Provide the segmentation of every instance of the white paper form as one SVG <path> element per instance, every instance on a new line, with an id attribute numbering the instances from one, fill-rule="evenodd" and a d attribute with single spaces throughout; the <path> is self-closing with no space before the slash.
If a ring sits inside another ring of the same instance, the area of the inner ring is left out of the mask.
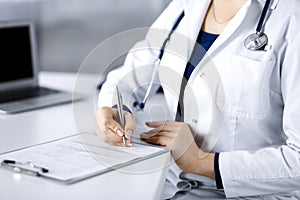
<path id="1" fill-rule="evenodd" d="M 91 177 L 111 171 L 148 158 L 168 152 L 168 150 L 164 148 L 135 143 L 133 147 L 119 147 L 107 144 L 100 140 L 97 135 L 88 133 L 84 133 L 72 136 L 46 143 L 7 153 L 0 155 L 0 161 L 7 160 L 13 160 L 24 163 L 29 161 L 35 165 L 49 169 L 49 173 L 43 173 L 42 176 L 65 183 L 72 183 Z M 27 168 L 31 166 L 22 166 Z"/>

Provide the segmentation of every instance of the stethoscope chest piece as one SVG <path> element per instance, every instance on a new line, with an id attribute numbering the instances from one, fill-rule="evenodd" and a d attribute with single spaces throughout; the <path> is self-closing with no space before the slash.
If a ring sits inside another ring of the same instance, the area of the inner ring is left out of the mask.
<path id="1" fill-rule="evenodd" d="M 257 32 L 259 33 L 254 33 L 250 35 L 245 39 L 244 44 L 245 47 L 250 50 L 262 50 L 268 43 L 268 38 L 266 34 L 261 32 Z"/>

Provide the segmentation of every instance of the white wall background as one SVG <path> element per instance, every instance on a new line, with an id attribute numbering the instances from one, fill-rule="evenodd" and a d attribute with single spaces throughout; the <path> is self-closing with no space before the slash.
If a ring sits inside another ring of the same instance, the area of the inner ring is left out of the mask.
<path id="1" fill-rule="evenodd" d="M 38 58 L 39 66 L 41 70 L 76 72 L 86 55 L 98 44 L 112 35 L 129 29 L 141 27 L 148 27 L 157 17 L 171 0 L 0 0 L 0 21 L 11 20 L 31 20 L 36 23 Z M 117 43 L 111 48 L 117 48 Z M 90 72 L 96 71 L 91 68 Z"/>

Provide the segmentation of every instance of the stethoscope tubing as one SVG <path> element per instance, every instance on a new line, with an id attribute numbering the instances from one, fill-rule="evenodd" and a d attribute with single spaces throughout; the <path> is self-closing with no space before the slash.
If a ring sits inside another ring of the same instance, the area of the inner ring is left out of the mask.
<path id="1" fill-rule="evenodd" d="M 262 28 L 263 30 L 263 25 L 268 11 L 270 4 L 271 0 L 266 0 L 266 2 L 264 6 L 263 10 L 261 14 L 261 16 L 256 29 L 256 33 L 261 33 L 263 32 Z"/>
<path id="2" fill-rule="evenodd" d="M 139 109 L 143 110 L 147 101 L 148 100 L 151 93 L 151 91 L 153 87 L 155 76 L 156 74 L 162 58 L 163 57 L 166 46 L 170 40 L 173 33 L 176 29 L 183 18 L 185 14 L 184 15 L 184 11 L 182 11 L 180 15 L 177 19 L 168 35 L 168 36 L 164 41 L 161 48 L 160 47 L 160 52 L 157 58 L 154 63 L 154 69 L 151 78 L 150 84 L 148 88 L 147 89 L 146 93 L 142 102 L 140 103 L 137 101 L 134 102 L 134 107 L 139 107 Z M 266 2 L 263 8 L 258 24 L 256 28 L 256 34 L 259 37 L 263 37 L 267 38 L 265 40 L 267 44 L 268 39 L 267 35 L 264 33 L 263 28 L 266 17 L 270 6 L 271 0 L 266 0 Z M 246 39 L 250 37 L 255 34 L 251 34 L 251 35 L 246 38 Z M 254 48 L 254 50 L 258 50 L 260 48 Z M 248 48 L 252 51 L 253 49 Z"/>
<path id="3" fill-rule="evenodd" d="M 134 102 L 134 107 L 138 106 L 140 110 L 144 108 L 146 103 L 150 96 L 153 86 L 156 74 L 162 58 L 164 54 L 165 49 L 167 45 L 170 40 L 173 33 L 176 29 L 180 23 L 184 16 L 184 12 L 183 10 L 177 19 L 168 35 L 168 36 L 164 41 L 160 49 L 160 52 L 157 58 L 154 63 L 154 67 L 151 78 L 149 86 L 147 89 L 146 93 L 142 102 L 140 103 L 137 101 Z"/>

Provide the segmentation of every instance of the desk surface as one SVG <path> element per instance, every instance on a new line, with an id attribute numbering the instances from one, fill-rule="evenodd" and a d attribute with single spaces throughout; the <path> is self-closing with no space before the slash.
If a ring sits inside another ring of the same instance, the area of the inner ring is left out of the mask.
<path id="1" fill-rule="evenodd" d="M 52 199 L 70 199 L 74 200 L 81 199 L 139 199 L 158 199 L 166 172 L 166 166 L 169 160 L 169 155 L 165 154 L 122 169 L 99 176 L 68 186 L 56 183 L 36 177 L 22 176 L 0 169 L 0 199 L 20 199 L 24 200 L 41 199 L 45 200 Z M 94 89 L 97 82 L 98 76 L 89 74 L 84 74 L 79 77 L 81 86 L 78 91 L 86 97 L 85 99 L 74 103 L 65 104 L 12 115 L 0 115 L 0 153 L 9 151 L 74 134 L 83 131 L 93 131 L 94 121 L 93 117 Z M 73 91 L 78 79 L 75 74 L 65 73 L 44 72 L 40 74 L 40 85 L 69 91 Z M 152 171 L 148 168 L 152 165 L 156 163 Z M 140 170 L 146 168 L 150 170 Z"/>

